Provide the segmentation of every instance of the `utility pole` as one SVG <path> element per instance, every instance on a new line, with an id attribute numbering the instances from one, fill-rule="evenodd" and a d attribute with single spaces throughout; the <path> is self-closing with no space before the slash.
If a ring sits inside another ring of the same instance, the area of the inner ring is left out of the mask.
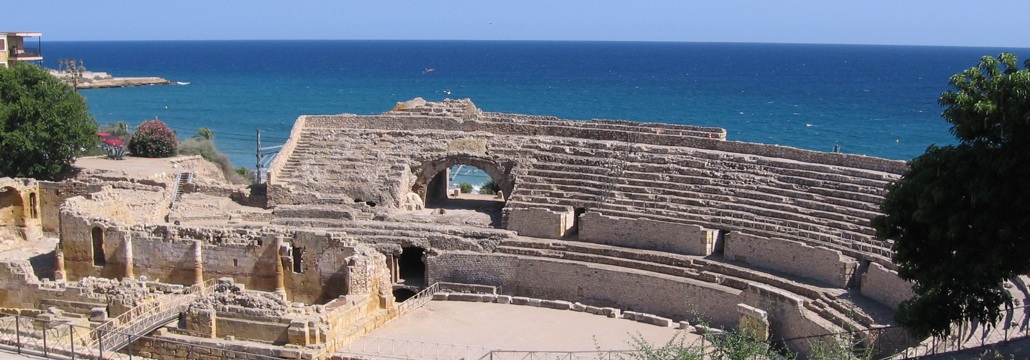
<path id="1" fill-rule="evenodd" d="M 261 145 L 261 130 L 256 128 L 257 138 L 256 136 L 257 141 L 256 156 L 256 169 L 255 180 L 256 184 L 260 184 L 262 181 L 262 167 L 261 160 L 262 162 Z"/>

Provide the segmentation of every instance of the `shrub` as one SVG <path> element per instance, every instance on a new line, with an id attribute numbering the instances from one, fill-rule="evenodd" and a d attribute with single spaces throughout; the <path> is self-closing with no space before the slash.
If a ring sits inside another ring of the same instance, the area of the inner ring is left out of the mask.
<path id="1" fill-rule="evenodd" d="M 155 158 L 162 157 L 168 157 L 176 155 L 178 144 L 177 134 L 164 123 L 156 119 L 145 121 L 139 125 L 130 140 L 128 146 L 129 151 L 135 156 Z"/>
<path id="2" fill-rule="evenodd" d="M 194 137 L 182 142 L 179 146 L 178 153 L 184 155 L 199 155 L 206 160 L 217 165 L 227 181 L 237 184 L 241 184 L 245 182 L 244 178 L 238 174 L 238 170 L 232 165 L 227 156 L 216 149 L 213 141 L 200 137 Z"/>
<path id="3" fill-rule="evenodd" d="M 464 182 L 463 182 L 459 184 L 458 188 L 459 188 L 461 193 L 471 193 L 473 189 L 473 187 L 470 183 Z"/>
<path id="4" fill-rule="evenodd" d="M 482 185 L 479 191 L 479 194 L 494 195 L 500 191 L 500 187 L 498 183 L 492 179 L 490 179 Z"/>

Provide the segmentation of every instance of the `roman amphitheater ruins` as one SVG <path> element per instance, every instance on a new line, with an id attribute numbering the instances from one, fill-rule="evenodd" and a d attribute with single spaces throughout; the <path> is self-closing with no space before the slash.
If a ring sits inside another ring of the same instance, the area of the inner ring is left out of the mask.
<path id="1" fill-rule="evenodd" d="M 0 343 L 9 343 L 16 326 L 24 338 L 49 339 L 51 351 L 108 357 L 114 350 L 148 358 L 186 357 L 187 345 L 199 346 L 201 358 L 256 357 L 326 359 L 363 335 L 431 300 L 478 301 L 582 312 L 699 332 L 743 328 L 762 338 L 795 339 L 851 331 L 884 355 L 906 351 L 933 351 L 933 340 L 909 339 L 891 320 L 898 303 L 914 294 L 891 262 L 891 243 L 876 240 L 868 221 L 878 213 L 885 186 L 906 170 L 903 161 L 727 140 L 724 129 L 611 120 L 578 121 L 481 111 L 468 99 L 431 103 L 416 98 L 380 115 L 300 116 L 283 148 L 267 171 L 267 187 L 236 187 L 225 183 L 211 165 L 195 157 L 176 158 L 170 170 L 141 177 L 118 171 L 88 170 L 61 182 L 0 178 L 0 234 L 5 254 L 0 265 L 0 311 L 14 316 L 0 318 Z M 449 170 L 460 164 L 485 171 L 502 189 L 496 198 L 452 193 Z M 1009 285 L 1015 299 L 1026 298 L 1027 288 L 1021 276 Z M 989 333 L 970 327 L 956 341 L 976 340 Z M 805 354 L 811 341 L 790 341 L 784 345 Z M 31 247 L 44 247 L 46 252 L 17 256 Z"/>

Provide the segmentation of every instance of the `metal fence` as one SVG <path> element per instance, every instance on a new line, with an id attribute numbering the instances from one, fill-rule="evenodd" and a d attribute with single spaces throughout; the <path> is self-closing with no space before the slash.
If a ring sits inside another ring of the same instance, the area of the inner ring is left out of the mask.
<path id="1" fill-rule="evenodd" d="M 198 358 L 202 353 L 206 358 L 271 360 L 281 358 L 231 350 L 218 347 L 200 345 L 98 329 L 80 325 L 64 324 L 18 315 L 0 314 L 0 352 L 5 351 L 19 354 L 37 356 L 54 359 L 126 359 L 143 358 L 138 355 L 140 348 L 135 348 L 133 343 L 142 339 L 155 342 L 164 347 L 174 347 L 181 350 L 182 358 Z M 104 338 L 125 337 L 131 340 L 124 346 L 123 351 L 118 352 L 105 345 Z M 99 340 L 96 347 L 87 346 L 94 337 Z"/>

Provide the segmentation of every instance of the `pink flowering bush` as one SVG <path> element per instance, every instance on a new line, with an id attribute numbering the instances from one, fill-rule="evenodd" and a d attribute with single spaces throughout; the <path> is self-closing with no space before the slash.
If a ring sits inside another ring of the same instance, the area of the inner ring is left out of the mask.
<path id="1" fill-rule="evenodd" d="M 145 121 L 139 125 L 130 140 L 128 145 L 128 149 L 134 156 L 155 158 L 160 157 L 168 157 L 176 155 L 178 144 L 178 139 L 176 133 L 160 120 L 155 119 Z"/>

